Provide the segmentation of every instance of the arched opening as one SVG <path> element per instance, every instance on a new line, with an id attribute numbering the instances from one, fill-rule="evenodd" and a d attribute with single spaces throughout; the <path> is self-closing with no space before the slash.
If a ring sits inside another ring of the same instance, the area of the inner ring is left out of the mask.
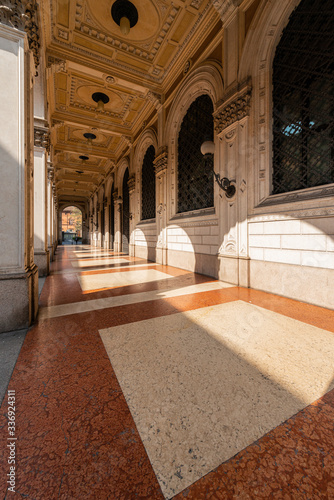
<path id="1" fill-rule="evenodd" d="M 63 209 L 61 221 L 62 225 L 62 244 L 82 244 L 82 224 L 83 220 L 81 211 L 78 207 L 74 206 L 70 206 Z"/>
<path id="2" fill-rule="evenodd" d="M 122 252 L 128 254 L 129 252 L 129 246 L 130 224 L 130 216 L 129 189 L 128 185 L 129 175 L 129 171 L 130 170 L 126 169 L 123 179 L 122 190 L 122 196 L 123 200 L 122 209 Z"/>
<path id="3" fill-rule="evenodd" d="M 113 197 L 114 189 L 114 184 L 112 184 L 111 191 L 111 200 L 109 210 L 109 224 L 110 244 L 110 249 L 114 249 L 114 244 L 115 224 L 115 220 L 114 201 Z"/>
<path id="4" fill-rule="evenodd" d="M 212 174 L 205 169 L 203 163 L 203 157 L 200 149 L 203 142 L 207 140 L 213 141 L 213 105 L 209 95 L 201 95 L 191 104 L 182 122 L 178 138 L 178 213 L 211 207 L 214 205 L 214 196 L 213 179 Z"/>
<path id="5" fill-rule="evenodd" d="M 155 218 L 155 206 L 156 202 L 155 200 L 156 196 L 155 191 L 155 174 L 154 165 L 155 153 L 155 149 L 153 145 L 152 145 L 147 148 L 143 161 L 142 168 L 142 220 L 153 219 Z"/>

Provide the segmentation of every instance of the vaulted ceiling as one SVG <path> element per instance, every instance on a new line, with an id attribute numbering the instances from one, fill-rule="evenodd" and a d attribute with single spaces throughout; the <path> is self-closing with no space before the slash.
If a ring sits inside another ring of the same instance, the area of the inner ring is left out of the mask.
<path id="1" fill-rule="evenodd" d="M 40 4 L 47 73 L 47 101 L 49 109 L 53 158 L 58 200 L 86 201 L 137 138 L 144 127 L 156 118 L 156 108 L 168 101 L 194 61 L 200 59 L 210 42 L 221 29 L 221 21 L 217 11 L 209 0 L 131 0 L 138 12 L 138 22 L 126 36 L 122 34 L 120 28 L 112 18 L 111 8 L 115 0 L 43 0 Z M 92 95 L 96 92 L 102 92 L 110 98 L 103 110 L 98 110 Z M 87 132 L 97 136 L 90 142 L 84 136 Z M 82 160 L 79 156 L 86 156 L 90 159 Z"/>

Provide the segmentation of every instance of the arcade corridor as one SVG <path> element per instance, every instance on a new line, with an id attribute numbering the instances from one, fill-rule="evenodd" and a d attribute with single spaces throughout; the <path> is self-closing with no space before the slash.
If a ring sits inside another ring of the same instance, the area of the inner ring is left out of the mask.
<path id="1" fill-rule="evenodd" d="M 81 246 L 59 246 L 41 294 L 38 321 L 27 333 L 8 387 L 16 395 L 16 494 L 6 491 L 7 460 L 1 460 L 1 498 L 54 499 L 193 499 L 317 499 L 334 498 L 334 459 L 333 455 L 334 389 L 333 379 L 334 351 L 333 311 L 263 292 L 229 285 L 205 276 L 103 249 Z M 7 428 L 8 397 L 6 393 L 1 410 L 1 428 Z M 6 451 L 7 433 L 1 432 L 1 449 Z"/>

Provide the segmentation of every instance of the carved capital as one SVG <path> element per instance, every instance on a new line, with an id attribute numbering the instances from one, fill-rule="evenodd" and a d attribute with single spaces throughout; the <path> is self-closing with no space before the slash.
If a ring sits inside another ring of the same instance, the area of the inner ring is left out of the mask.
<path id="1" fill-rule="evenodd" d="M 168 152 L 167 147 L 164 147 L 159 149 L 158 154 L 153 162 L 155 167 L 155 172 L 156 176 L 160 176 L 164 173 L 166 172 L 168 163 Z"/>
<path id="2" fill-rule="evenodd" d="M 213 5 L 219 14 L 223 22 L 223 24 L 232 12 L 240 5 L 241 1 L 242 0 L 213 0 Z"/>
<path id="3" fill-rule="evenodd" d="M 249 115 L 251 95 L 251 89 L 248 85 L 247 87 L 235 93 L 233 97 L 226 100 L 218 109 L 214 114 L 215 125 L 215 129 L 219 135 L 224 129 L 236 122 Z"/>
<path id="4" fill-rule="evenodd" d="M 48 129 L 38 127 L 34 127 L 34 144 L 36 147 L 40 147 L 45 148 L 48 152 L 50 148 L 50 138 Z"/>
<path id="5" fill-rule="evenodd" d="M 112 194 L 114 203 L 116 204 L 118 201 L 118 189 L 115 189 Z"/>
<path id="6" fill-rule="evenodd" d="M 127 183 L 129 190 L 129 194 L 132 194 L 134 192 L 135 188 L 135 176 L 133 173 L 129 178 L 128 182 Z"/>
<path id="7" fill-rule="evenodd" d="M 33 54 L 36 70 L 39 65 L 40 51 L 40 38 L 38 22 L 38 18 L 37 5 L 36 0 L 31 0 L 26 3 L 25 16 L 25 30 L 27 34 L 29 47 Z"/>
<path id="8" fill-rule="evenodd" d="M 149 91 L 147 94 L 147 99 L 153 103 L 156 109 L 158 109 L 161 105 L 163 101 L 163 97 L 162 95 L 152 91 Z"/>
<path id="9" fill-rule="evenodd" d="M 25 3 L 23 2 L 12 0 L 0 0 L 0 23 L 17 29 L 24 32 L 26 20 L 25 15 Z"/>

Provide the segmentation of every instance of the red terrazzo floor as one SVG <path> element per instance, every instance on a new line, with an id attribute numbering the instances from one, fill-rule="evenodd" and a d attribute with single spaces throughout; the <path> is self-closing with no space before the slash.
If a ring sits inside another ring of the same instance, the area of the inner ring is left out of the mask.
<path id="1" fill-rule="evenodd" d="M 6 458 L 7 432 L 7 395 L 3 401 L 0 418 L 1 435 L 0 498 L 59 499 L 164 499 L 163 495 L 100 337 L 98 329 L 159 317 L 231 301 L 243 300 L 334 333 L 334 316 L 332 311 L 270 294 L 236 287 L 187 295 L 154 300 L 49 319 L 39 322 L 28 331 L 8 388 L 16 391 L 16 422 L 17 448 L 16 493 L 7 492 L 6 477 L 8 466 Z M 228 499 L 334 499 L 334 390 L 309 406 L 174 497 L 175 500 Z M 40 300 L 42 307 L 150 291 L 172 289 L 200 283 L 213 282 L 211 278 L 164 266 L 147 267 L 172 274 L 171 278 L 161 281 L 131 285 L 83 294 L 75 273 L 52 274 L 52 272 L 73 269 L 69 257 L 73 258 L 73 247 L 62 247 L 57 250 L 56 258 L 51 266 L 51 275 L 47 278 Z M 130 266 L 147 262 L 133 258 Z M 104 271 L 98 266 L 96 272 L 120 272 L 112 269 Z M 94 274 L 94 271 L 78 271 L 84 274 Z"/>

